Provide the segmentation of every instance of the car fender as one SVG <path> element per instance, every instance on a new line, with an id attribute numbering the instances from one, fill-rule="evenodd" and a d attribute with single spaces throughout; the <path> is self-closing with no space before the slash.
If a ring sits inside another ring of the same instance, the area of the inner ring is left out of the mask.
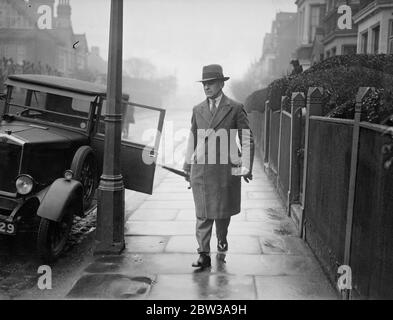
<path id="1" fill-rule="evenodd" d="M 67 180 L 63 178 L 60 178 L 54 181 L 45 194 L 37 211 L 37 215 L 43 218 L 53 221 L 57 222 L 61 220 L 66 213 L 67 208 L 71 205 L 75 215 L 83 216 L 83 189 L 82 185 L 79 181 L 73 180 Z"/>
<path id="2" fill-rule="evenodd" d="M 41 190 L 34 195 L 35 196 L 33 197 L 38 199 L 41 204 L 46 194 L 50 188 L 50 186 L 47 187 Z"/>

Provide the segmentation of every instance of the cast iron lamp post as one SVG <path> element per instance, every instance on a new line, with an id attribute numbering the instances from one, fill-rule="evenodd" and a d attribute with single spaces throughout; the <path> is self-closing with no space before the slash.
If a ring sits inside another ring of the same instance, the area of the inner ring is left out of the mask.
<path id="1" fill-rule="evenodd" d="M 109 53 L 107 87 L 107 107 L 105 119 L 105 148 L 104 156 L 103 171 L 98 189 L 97 225 L 96 236 L 96 243 L 95 254 L 120 254 L 125 247 L 124 234 L 124 189 L 123 178 L 121 174 L 120 149 L 121 151 L 121 122 L 122 116 L 121 111 L 122 89 L 122 52 L 123 30 L 123 0 L 111 0 L 110 33 Z"/>

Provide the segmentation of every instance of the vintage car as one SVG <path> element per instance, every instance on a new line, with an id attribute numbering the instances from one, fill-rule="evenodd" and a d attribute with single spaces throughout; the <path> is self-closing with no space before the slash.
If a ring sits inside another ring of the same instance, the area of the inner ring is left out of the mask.
<path id="1" fill-rule="evenodd" d="M 103 162 L 105 130 L 106 88 L 97 84 L 66 78 L 38 75 L 12 75 L 6 81 L 7 90 L 0 103 L 1 120 L 0 129 L 0 237 L 15 236 L 28 225 L 37 232 L 37 252 L 45 262 L 53 262 L 58 258 L 65 246 L 72 226 L 74 215 L 83 216 L 94 204 L 95 193 L 102 170 Z M 122 122 L 123 128 L 121 147 L 121 167 L 125 188 L 148 194 L 152 193 L 155 165 L 165 111 L 161 109 L 128 102 L 128 96 L 124 95 L 122 108 L 124 115 L 129 111 L 132 116 L 125 116 L 131 123 Z M 147 144 L 143 139 L 143 131 L 154 126 L 157 133 Z M 142 156 L 148 152 L 151 161 L 146 162 Z"/>

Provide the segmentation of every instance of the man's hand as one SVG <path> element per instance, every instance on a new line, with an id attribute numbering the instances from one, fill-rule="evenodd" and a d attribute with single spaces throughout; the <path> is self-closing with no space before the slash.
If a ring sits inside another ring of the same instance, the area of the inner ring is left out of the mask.
<path id="1" fill-rule="evenodd" d="M 244 181 L 248 183 L 249 183 L 249 181 L 253 179 L 253 177 L 250 171 L 248 174 L 244 175 L 243 176 Z"/>
<path id="2" fill-rule="evenodd" d="M 188 189 L 191 189 L 190 175 L 190 171 L 188 171 L 184 170 L 184 172 L 186 175 L 185 180 L 188 182 L 189 186 L 188 184 Z"/>
<path id="3" fill-rule="evenodd" d="M 242 167 L 238 167 L 232 168 L 232 174 L 238 176 L 243 176 L 243 179 L 248 183 L 251 179 L 252 181 L 252 175 L 249 169 L 243 166 Z"/>
<path id="4" fill-rule="evenodd" d="M 245 167 L 241 167 L 241 176 L 243 176 L 244 181 L 248 183 L 249 183 L 250 180 L 252 180 L 252 175 L 249 169 Z"/>

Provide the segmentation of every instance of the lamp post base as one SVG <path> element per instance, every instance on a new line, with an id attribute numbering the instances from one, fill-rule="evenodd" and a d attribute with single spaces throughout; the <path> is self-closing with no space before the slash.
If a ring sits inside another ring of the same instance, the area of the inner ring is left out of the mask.
<path id="1" fill-rule="evenodd" d="M 94 254 L 119 254 L 125 249 L 124 226 L 124 215 L 125 199 L 124 188 L 121 175 L 117 177 L 112 177 L 102 176 L 98 190 L 97 216 L 96 243 Z"/>

